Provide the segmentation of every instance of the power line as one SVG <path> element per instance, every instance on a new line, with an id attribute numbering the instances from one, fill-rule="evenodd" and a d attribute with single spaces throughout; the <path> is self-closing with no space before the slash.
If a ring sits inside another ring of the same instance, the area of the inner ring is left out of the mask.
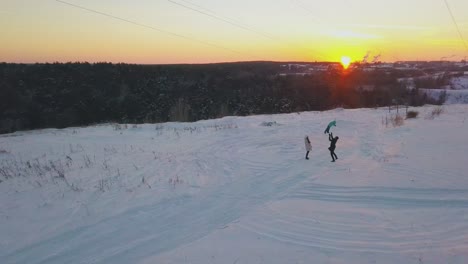
<path id="1" fill-rule="evenodd" d="M 314 12 L 307 7 L 302 1 L 296 0 L 289 0 L 293 3 L 306 11 L 310 14 L 312 19 L 313 19 L 314 23 L 321 25 L 322 25 L 322 22 L 315 16 Z"/>
<path id="2" fill-rule="evenodd" d="M 238 23 L 233 22 L 218 16 L 211 14 L 208 13 L 198 9 L 190 7 L 181 3 L 171 0 L 166 0 L 176 5 L 182 6 L 183 7 L 210 17 L 215 19 L 229 24 L 242 29 L 258 34 L 271 40 L 275 40 L 274 38 L 264 33 L 240 24 Z M 212 13 L 215 13 L 205 8 L 202 8 Z M 191 3 L 187 1 L 183 2 L 189 3 Z"/>
<path id="3" fill-rule="evenodd" d="M 448 1 L 446 0 L 444 0 L 446 7 L 449 13 L 456 28 L 460 38 L 467 52 L 468 52 L 468 46 L 465 41 L 457 23 L 449 5 Z"/>
<path id="4" fill-rule="evenodd" d="M 197 42 L 205 45 L 222 49 L 238 54 L 251 56 L 253 55 L 247 54 L 222 46 L 212 43 L 201 40 L 176 33 L 156 27 L 137 22 L 123 18 L 110 14 L 99 11 L 89 8 L 73 4 L 65 1 L 59 0 L 54 0 L 57 2 L 68 5 L 72 7 L 90 12 L 118 20 L 138 26 L 147 28 L 156 31 L 163 33 L 195 42 Z"/>
<path id="5" fill-rule="evenodd" d="M 187 4 L 200 8 L 200 9 L 212 14 L 212 15 L 216 16 L 216 12 L 215 12 L 200 5 L 187 0 L 179 0 L 186 3 Z M 247 27 L 249 26 L 243 23 L 238 20 L 224 16 L 225 19 L 232 21 L 245 27 Z M 269 34 L 266 34 L 262 32 L 263 34 L 267 35 Z"/>
<path id="6" fill-rule="evenodd" d="M 186 3 L 199 8 L 199 9 L 185 5 L 179 2 L 172 0 L 166 0 L 169 2 L 182 7 L 193 11 L 210 17 L 217 20 L 231 25 L 257 34 L 274 41 L 284 41 L 276 37 L 272 36 L 263 32 L 257 30 L 240 22 L 238 22 L 234 19 L 223 16 L 217 15 L 216 12 L 186 0 L 179 0 Z M 325 59 L 325 56 L 316 51 L 314 51 L 318 57 Z M 291 44 L 294 45 L 296 44 Z"/>

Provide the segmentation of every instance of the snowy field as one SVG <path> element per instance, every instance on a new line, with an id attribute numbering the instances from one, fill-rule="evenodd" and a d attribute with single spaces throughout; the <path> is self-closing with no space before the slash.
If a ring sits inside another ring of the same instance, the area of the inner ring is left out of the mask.
<path id="1" fill-rule="evenodd" d="M 430 114 L 438 107 L 430 106 L 409 109 L 419 111 L 418 118 L 405 120 L 401 126 L 385 125 L 389 109 L 363 109 L 225 118 L 191 123 L 176 123 L 133 125 L 103 125 L 83 128 L 51 129 L 0 135 L 0 263 L 11 263 L 296 263 L 468 263 L 468 105 L 455 104 L 443 106 L 441 115 Z M 339 160 L 332 164 L 328 149 L 328 138 L 323 132 L 329 121 L 336 120 L 338 125 L 330 130 L 339 138 L 336 151 Z M 309 160 L 305 160 L 304 137 L 308 134 L 313 147 Z"/>

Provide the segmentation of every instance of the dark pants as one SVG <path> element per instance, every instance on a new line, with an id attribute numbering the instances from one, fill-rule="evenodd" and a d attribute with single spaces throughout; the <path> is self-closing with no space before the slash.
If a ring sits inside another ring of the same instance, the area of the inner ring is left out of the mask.
<path id="1" fill-rule="evenodd" d="M 306 154 L 305 158 L 308 159 L 309 159 L 308 156 L 310 151 L 307 151 Z"/>
<path id="2" fill-rule="evenodd" d="M 332 161 L 335 161 L 335 159 L 339 159 L 338 158 L 334 151 L 336 149 L 334 148 L 329 148 L 331 157 L 332 157 Z"/>

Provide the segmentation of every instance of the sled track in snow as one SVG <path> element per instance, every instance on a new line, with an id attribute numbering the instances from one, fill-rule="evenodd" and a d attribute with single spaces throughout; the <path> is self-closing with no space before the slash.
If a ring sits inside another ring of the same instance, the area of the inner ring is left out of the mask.
<path id="1" fill-rule="evenodd" d="M 196 159 L 190 162 L 208 171 L 216 166 L 229 170 L 241 169 L 241 173 L 247 173 L 247 175 L 241 175 L 223 186 L 217 186 L 196 196 L 187 195 L 165 200 L 157 204 L 135 208 L 92 225 L 75 229 L 61 234 L 44 241 L 22 248 L 3 257 L 4 263 L 21 263 L 32 260 L 36 263 L 132 263 L 149 254 L 158 254 L 178 247 L 203 237 L 214 230 L 225 227 L 233 221 L 244 215 L 254 208 L 265 203 L 300 182 L 305 176 L 300 174 L 290 178 L 287 173 L 292 165 L 290 160 L 286 159 L 281 162 L 273 164 L 264 161 L 255 150 L 255 146 L 250 146 L 248 141 L 241 145 L 234 137 L 222 141 L 231 153 L 226 153 L 226 148 L 219 148 L 219 143 L 205 145 L 202 151 L 209 153 L 213 159 L 201 162 Z M 233 155 L 242 165 L 235 167 L 226 156 Z M 277 148 L 283 146 L 280 144 L 262 146 Z M 242 157 L 235 152 L 239 149 L 247 156 Z"/>
<path id="2" fill-rule="evenodd" d="M 286 126 L 260 127 L 252 131 L 224 130 L 210 138 L 199 134 L 182 136 L 182 147 L 175 144 L 180 141 L 168 141 L 169 148 L 163 148 L 158 160 L 146 159 L 138 178 L 157 172 L 154 183 L 160 178 L 166 183 L 169 176 L 181 176 L 185 189 L 167 185 L 175 190 L 170 197 L 151 204 L 141 204 L 88 226 L 69 229 L 18 249 L 10 250 L 0 257 L 2 263 L 134 263 L 149 257 L 177 249 L 210 235 L 213 231 L 220 230 L 223 236 L 230 235 L 230 227 L 240 227 L 250 243 L 258 243 L 257 237 L 289 245 L 292 251 L 315 248 L 311 252 L 333 249 L 337 252 L 380 253 L 395 255 L 403 252 L 418 253 L 422 251 L 459 249 L 466 252 L 468 237 L 468 189 L 465 184 L 456 189 L 457 180 L 463 178 L 462 170 L 450 168 L 446 163 L 431 168 L 407 161 L 415 152 L 407 151 L 402 128 L 394 128 L 400 133 L 394 133 L 389 129 L 374 128 L 375 122 L 346 121 L 339 123 L 341 131 L 346 128 L 349 134 L 337 132 L 340 137 L 337 148 L 338 163 L 331 163 L 327 148 L 329 143 L 321 128 L 306 122 L 291 129 Z M 319 134 L 315 139 L 310 161 L 304 161 L 303 135 L 312 131 Z M 419 151 L 423 161 L 435 160 L 434 156 L 425 149 Z M 437 185 L 425 180 L 439 180 L 445 183 L 443 177 L 448 177 L 444 188 L 433 188 Z M 381 179 L 374 179 L 374 172 L 380 173 Z M 159 173 L 158 166 L 170 168 Z M 158 192 L 157 186 L 150 191 Z"/>
<path id="3" fill-rule="evenodd" d="M 242 228 L 260 236 L 284 243 L 293 244 L 308 247 L 356 252 L 378 252 L 382 253 L 409 252 L 417 252 L 430 249 L 447 250 L 466 246 L 468 234 L 468 221 L 460 218 L 463 212 L 468 213 L 468 190 L 452 188 L 426 188 L 367 186 L 340 186 L 317 184 L 310 178 L 297 186 L 280 195 L 278 200 L 268 204 L 260 210 L 257 215 L 243 218 L 238 225 Z M 401 145 L 392 142 L 382 145 L 376 133 L 368 133 L 365 138 L 357 136 L 361 132 L 348 139 L 347 145 L 338 143 L 338 151 L 344 154 L 347 159 L 339 162 L 352 163 L 352 159 L 368 158 L 369 167 L 393 175 L 406 176 L 409 182 L 414 179 L 435 178 L 446 176 L 450 178 L 463 177 L 444 167 L 422 169 L 399 163 L 398 159 L 405 158 Z M 314 171 L 310 173 L 319 177 L 328 177 L 332 171 Z M 299 204 L 300 212 L 294 211 L 294 203 Z M 351 209 L 343 211 L 343 205 Z M 337 171 L 343 169 L 337 164 Z M 359 142 L 357 149 L 355 142 Z"/>
<path id="4" fill-rule="evenodd" d="M 286 198 L 315 200 L 322 201 L 346 203 L 356 204 L 368 207 L 375 207 L 380 208 L 385 207 L 402 208 L 406 207 L 413 208 L 468 208 L 468 196 L 464 199 L 453 199 L 439 198 L 448 195 L 459 195 L 467 194 L 468 190 L 460 189 L 436 189 L 406 188 L 370 187 L 348 187 L 328 186 L 311 184 L 290 194 Z"/>
<path id="5" fill-rule="evenodd" d="M 294 211 L 281 207 L 281 201 L 271 204 L 265 208 L 254 218 L 248 218 L 239 224 L 242 228 L 265 237 L 286 243 L 290 243 L 308 247 L 326 248 L 338 250 L 387 253 L 396 252 L 413 252 L 423 248 L 451 249 L 464 244 L 468 235 L 468 222 L 461 221 L 452 215 L 457 211 L 462 210 L 468 211 L 468 196 L 464 199 L 437 199 L 441 196 L 459 195 L 468 194 L 468 190 L 456 189 L 427 189 L 405 188 L 367 187 L 349 187 L 321 185 L 310 183 L 281 198 L 289 204 L 300 203 L 302 208 L 308 208 L 310 217 L 295 216 Z M 425 213 L 427 218 L 406 222 L 400 222 L 398 216 L 409 215 L 416 211 Z M 344 203 L 349 204 L 350 211 L 337 211 L 332 208 Z M 440 210 L 444 210 L 447 214 L 440 215 Z M 434 211 L 439 212 L 434 218 Z"/>

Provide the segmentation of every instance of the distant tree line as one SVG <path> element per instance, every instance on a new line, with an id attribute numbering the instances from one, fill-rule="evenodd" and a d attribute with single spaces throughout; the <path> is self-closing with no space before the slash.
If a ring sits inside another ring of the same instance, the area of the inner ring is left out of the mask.
<path id="1" fill-rule="evenodd" d="M 99 63 L 13 64 L 0 62 L 0 133 L 39 128 L 79 126 L 105 122 L 134 123 L 151 123 L 173 121 L 194 121 L 232 115 L 270 114 L 317 110 L 325 110 L 337 107 L 349 108 L 386 106 L 394 103 L 416 105 L 427 103 L 429 99 L 421 97 L 417 90 L 409 91 L 396 80 L 406 74 L 396 70 L 389 72 L 368 72 L 357 70 L 347 72 L 335 67 L 323 72 L 309 75 L 280 75 L 282 63 L 270 62 L 244 62 L 198 65 L 142 65 Z M 363 89 L 370 86 L 374 88 Z"/>

